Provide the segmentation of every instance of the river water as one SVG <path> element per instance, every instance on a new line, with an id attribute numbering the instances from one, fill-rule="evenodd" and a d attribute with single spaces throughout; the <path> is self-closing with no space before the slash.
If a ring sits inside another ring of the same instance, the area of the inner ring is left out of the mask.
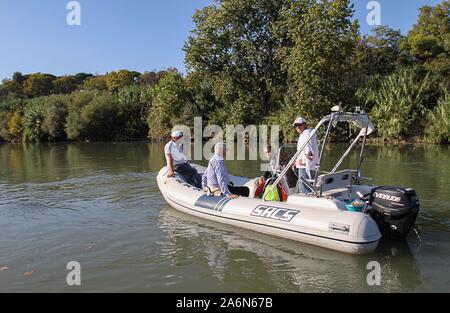
<path id="1" fill-rule="evenodd" d="M 57 143 L 51 144 L 0 144 L 0 292 L 202 292 L 387 292 L 450 291 L 450 158 L 448 146 L 368 146 L 363 176 L 373 177 L 373 184 L 409 186 L 415 188 L 421 200 L 422 213 L 418 220 L 422 241 L 412 233 L 404 243 L 386 243 L 373 254 L 366 256 L 349 255 L 203 220 L 176 211 L 163 200 L 156 183 L 156 174 L 164 163 L 161 144 L 135 143 Z M 260 162 L 251 161 L 227 161 L 230 173 L 251 177 L 259 175 Z M 69 287 L 66 282 L 68 261 L 78 261 L 81 266 L 81 286 Z M 366 278 L 369 272 L 366 267 L 369 261 L 378 261 L 381 265 L 381 286 L 368 286 Z M 333 144 L 327 152 L 332 156 L 324 161 L 329 166 L 345 147 Z M 352 154 L 349 162 L 356 162 L 358 154 Z"/>

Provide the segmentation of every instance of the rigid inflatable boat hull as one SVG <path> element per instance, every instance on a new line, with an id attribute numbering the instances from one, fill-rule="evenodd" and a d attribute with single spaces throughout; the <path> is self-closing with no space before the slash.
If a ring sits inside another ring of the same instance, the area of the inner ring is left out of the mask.
<path id="1" fill-rule="evenodd" d="M 187 184 L 182 178 L 177 175 L 173 178 L 167 178 L 167 169 L 163 168 L 159 173 L 157 179 L 159 187 L 166 201 L 174 208 L 184 213 L 214 221 L 271 235 L 352 254 L 368 254 L 373 252 L 376 248 L 381 235 L 376 224 L 368 215 L 344 210 L 336 208 L 335 210 L 315 208 L 288 203 L 263 201 L 259 199 L 241 197 L 237 199 L 230 199 L 226 197 L 208 196 L 201 190 Z M 232 176 L 232 181 L 242 184 L 245 178 Z M 196 167 L 201 172 L 204 168 Z"/>

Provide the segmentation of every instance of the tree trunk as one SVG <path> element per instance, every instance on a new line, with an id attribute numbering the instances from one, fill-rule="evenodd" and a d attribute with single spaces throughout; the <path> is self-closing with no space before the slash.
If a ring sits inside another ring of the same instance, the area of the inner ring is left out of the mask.
<path id="1" fill-rule="evenodd" d="M 268 116 L 267 115 L 269 111 L 269 102 L 271 97 L 271 93 L 269 92 L 264 92 L 261 97 L 260 100 L 260 102 L 262 110 L 264 116 Z"/>

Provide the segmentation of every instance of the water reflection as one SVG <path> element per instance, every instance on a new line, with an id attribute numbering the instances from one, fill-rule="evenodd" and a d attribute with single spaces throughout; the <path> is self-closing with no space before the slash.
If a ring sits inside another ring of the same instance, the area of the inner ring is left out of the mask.
<path id="1" fill-rule="evenodd" d="M 25 268 L 36 255 L 49 275 L 63 269 L 68 253 L 65 242 L 96 242 L 97 246 L 90 251 L 91 260 L 108 260 L 113 266 L 96 263 L 92 269 L 100 279 L 86 282 L 90 291 L 109 291 L 119 287 L 110 285 L 110 281 L 120 281 L 122 290 L 149 291 L 214 291 L 259 292 L 282 291 L 290 292 L 333 291 L 371 292 L 386 291 L 439 291 L 448 290 L 450 283 L 446 274 L 450 258 L 450 247 L 448 240 L 450 233 L 450 160 L 447 146 L 368 146 L 362 175 L 374 178 L 373 184 L 412 186 L 418 192 L 423 210 L 418 220 L 423 239 L 422 245 L 412 234 L 408 239 L 408 244 L 396 242 L 383 243 L 375 254 L 367 256 L 353 256 L 203 220 L 178 212 L 166 205 L 155 182 L 156 174 L 164 164 L 163 144 L 137 143 L 82 143 L 0 144 L 0 227 L 3 231 L 1 240 L 0 263 L 8 265 L 21 263 Z M 260 163 L 252 161 L 226 161 L 232 174 L 254 177 L 259 175 Z M 382 286 L 374 288 L 366 284 L 367 266 L 368 261 L 379 261 L 382 267 Z M 61 282 L 58 276 L 56 280 L 39 280 L 39 275 L 25 287 L 31 290 L 44 286 L 53 291 Z M 329 169 L 346 147 L 340 145 L 332 145 L 324 162 L 324 170 Z M 12 270 L 0 274 L 0 284 L 17 282 Z M 50 243 L 52 247 L 60 247 L 59 254 L 53 258 L 44 254 Z M 358 153 L 350 155 L 343 167 L 357 164 Z M 118 267 L 125 258 L 127 264 L 133 264 L 134 268 Z M 16 290 L 22 290 L 18 282 Z"/>
<path id="2" fill-rule="evenodd" d="M 128 171 L 135 172 L 157 172 L 162 166 L 164 159 L 159 146 L 142 142 L 140 143 L 51 143 L 29 144 L 25 143 L 13 144 L 0 144 L 0 179 L 13 183 L 58 181 L 73 177 L 79 177 L 100 172 L 115 174 Z"/>
<path id="3" fill-rule="evenodd" d="M 380 292 L 413 291 L 421 284 L 420 271 L 415 258 L 406 242 L 385 242 L 372 256 L 353 256 L 287 240 L 277 238 L 197 218 L 177 211 L 168 207 L 161 208 L 160 219 L 161 227 L 167 231 L 171 249 L 171 259 L 176 264 L 183 263 L 190 254 L 205 260 L 205 264 L 226 290 L 232 282 L 242 279 L 241 283 L 250 290 L 266 291 L 305 292 L 315 291 L 324 292 Z M 369 287 L 366 282 L 366 277 L 369 272 L 366 268 L 368 261 L 379 261 L 382 269 L 382 285 L 378 287 Z"/>

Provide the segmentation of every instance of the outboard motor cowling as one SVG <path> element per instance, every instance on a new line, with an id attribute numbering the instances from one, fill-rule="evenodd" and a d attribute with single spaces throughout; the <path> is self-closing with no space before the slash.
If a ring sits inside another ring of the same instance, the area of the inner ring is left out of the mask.
<path id="1" fill-rule="evenodd" d="M 371 216 L 376 222 L 380 228 L 380 232 L 384 235 L 392 234 L 397 236 L 406 237 L 415 224 L 415 222 L 420 210 L 420 203 L 415 191 L 411 188 L 395 187 L 388 187 L 384 186 L 375 188 L 371 192 L 369 202 L 370 209 L 369 211 Z"/>

